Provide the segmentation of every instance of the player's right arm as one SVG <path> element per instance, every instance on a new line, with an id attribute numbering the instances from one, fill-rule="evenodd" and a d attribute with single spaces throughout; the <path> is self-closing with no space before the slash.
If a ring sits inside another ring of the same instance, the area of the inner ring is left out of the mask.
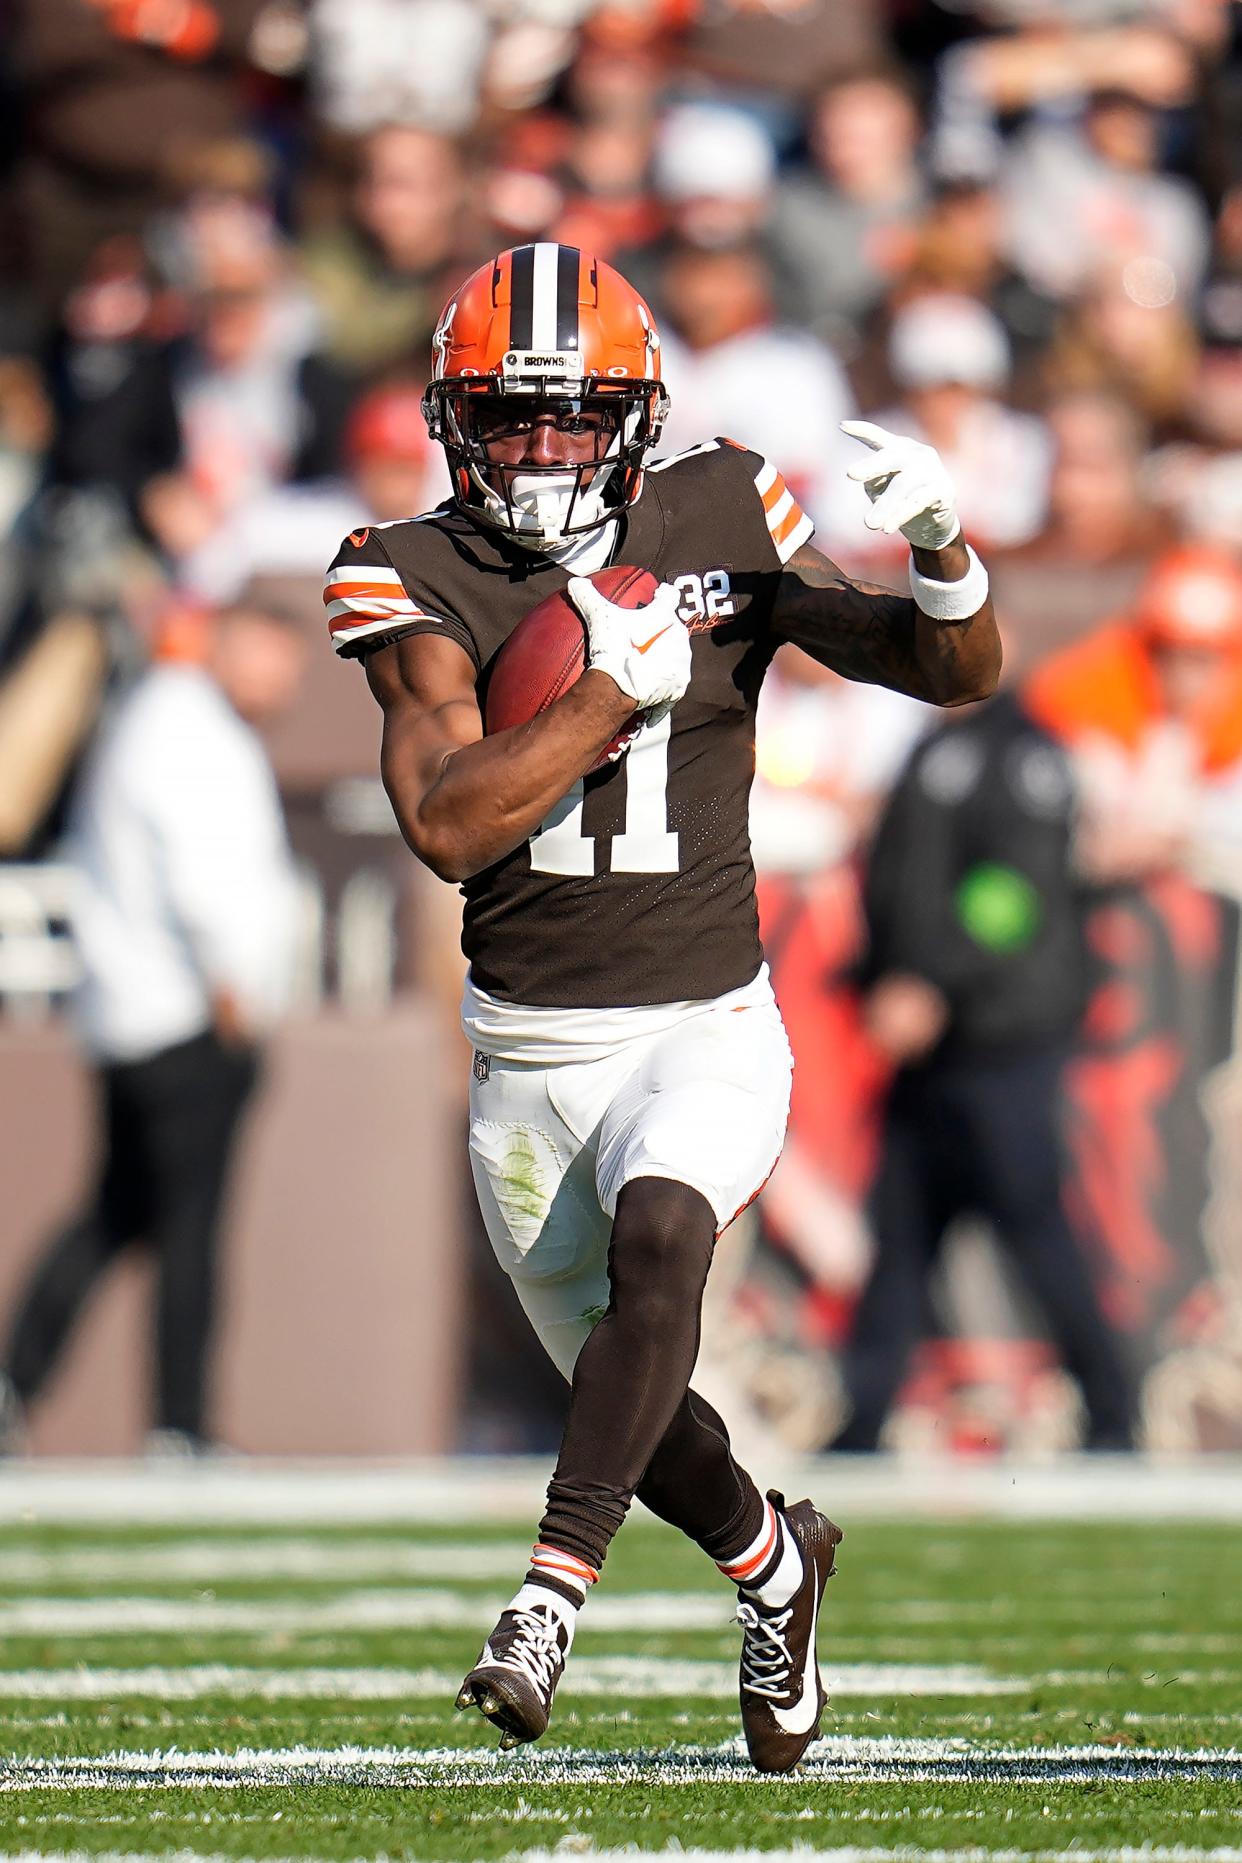
<path id="1" fill-rule="evenodd" d="M 565 590 L 585 624 L 587 669 L 565 693 L 526 724 L 486 735 L 476 690 L 481 668 L 473 634 L 465 623 L 396 568 L 381 536 L 366 527 L 348 537 L 328 571 L 324 593 L 330 631 L 337 650 L 364 657 L 368 681 L 384 715 L 380 771 L 402 833 L 413 852 L 441 878 L 461 883 L 508 855 L 525 842 L 636 714 L 655 717 L 682 696 L 691 673 L 690 638 L 677 614 L 678 590 L 663 584 L 644 607 L 629 609 L 612 604 L 584 578 L 572 578 Z"/>
<path id="2" fill-rule="evenodd" d="M 442 879 L 461 883 L 504 857 L 528 839 L 634 713 L 634 701 L 606 672 L 590 669 L 559 699 L 527 724 L 485 736 L 477 697 L 475 666 L 460 645 L 432 633 L 411 634 L 370 654 L 365 663 L 368 682 L 384 716 L 380 772 L 403 836 L 412 851 Z"/>

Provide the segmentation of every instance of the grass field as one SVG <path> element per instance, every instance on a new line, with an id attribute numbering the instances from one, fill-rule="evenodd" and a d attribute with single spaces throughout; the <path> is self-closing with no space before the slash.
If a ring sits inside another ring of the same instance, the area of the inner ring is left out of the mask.
<path id="1" fill-rule="evenodd" d="M 117 1853 L 201 1857 L 528 1858 L 661 1849 L 726 1855 L 836 1853 L 840 1863 L 886 1858 L 1163 1857 L 1242 1862 L 1242 1531 L 1234 1520 L 876 1520 L 836 1507 L 847 1534 L 822 1623 L 821 1653 L 832 1698 L 821 1739 L 798 1775 L 776 1782 L 750 1773 L 738 1736 L 732 1595 L 693 1549 L 646 1519 L 630 1521 L 586 1610 L 552 1730 L 541 1745 L 502 1759 L 479 1718 L 454 1716 L 450 1701 L 498 1607 L 521 1574 L 529 1535 L 524 1518 L 495 1518 L 489 1494 L 430 1519 L 281 1515 L 280 1505 L 231 1521 L 202 1506 L 156 1508 L 142 1525 L 127 1511 L 6 1506 L 0 1482 L 0 1848 L 7 1854 Z M 816 1496 L 833 1509 L 830 1471 Z"/>

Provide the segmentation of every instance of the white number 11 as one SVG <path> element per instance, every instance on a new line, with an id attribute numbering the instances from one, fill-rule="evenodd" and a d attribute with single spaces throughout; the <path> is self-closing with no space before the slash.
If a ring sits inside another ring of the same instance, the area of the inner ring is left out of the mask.
<path id="1" fill-rule="evenodd" d="M 612 837 L 609 867 L 614 872 L 646 873 L 677 872 L 679 865 L 679 837 L 667 827 L 668 756 L 672 714 L 667 714 L 655 725 L 644 726 L 625 757 L 626 802 L 624 831 Z M 532 872 L 589 878 L 595 871 L 595 837 L 583 833 L 584 782 L 580 779 L 553 809 L 530 841 Z"/>

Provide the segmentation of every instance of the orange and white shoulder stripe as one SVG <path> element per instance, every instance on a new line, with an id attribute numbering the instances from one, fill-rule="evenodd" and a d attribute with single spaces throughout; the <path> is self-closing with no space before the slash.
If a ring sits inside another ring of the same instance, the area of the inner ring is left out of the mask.
<path id="1" fill-rule="evenodd" d="M 396 570 L 367 563 L 333 569 L 326 576 L 323 593 L 331 638 L 338 650 L 368 635 L 389 630 L 395 625 L 417 621 L 438 621 L 440 617 L 428 613 L 409 597 Z"/>
<path id="2" fill-rule="evenodd" d="M 814 532 L 814 522 L 800 507 L 778 469 L 765 459 L 754 481 L 763 503 L 767 527 L 780 561 L 786 563 L 793 554 Z"/>

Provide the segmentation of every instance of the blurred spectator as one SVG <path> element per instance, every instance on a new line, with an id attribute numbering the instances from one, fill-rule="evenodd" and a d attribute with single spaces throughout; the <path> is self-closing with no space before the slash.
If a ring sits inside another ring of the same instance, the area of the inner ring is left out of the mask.
<path id="1" fill-rule="evenodd" d="M 1046 161 L 1048 186 L 1070 181 L 1069 197 L 1055 196 L 1071 213 L 1077 203 L 1072 182 L 1094 166 L 1124 170 L 1150 162 L 1147 125 L 1091 122 L 1092 109 L 1098 104 L 1106 117 L 1114 101 L 1152 111 L 1182 109 L 1193 102 L 1196 74 L 1192 47 L 1164 24 L 1135 21 L 1116 25 L 1043 10 L 1017 27 L 958 43 L 942 58 L 937 74 L 933 150 L 937 172 L 949 177 L 994 175 L 1007 157 L 1000 125 L 1026 119 L 1016 142 L 1016 166 Z M 1099 229 L 1103 236 L 1125 234 L 1131 227 L 1106 215 Z M 1071 226 L 1071 256 L 1078 250 L 1072 236 L 1082 229 Z M 1046 247 L 1046 229 L 1033 229 Z"/>
<path id="2" fill-rule="evenodd" d="M 798 500 L 815 516 L 822 514 L 835 494 L 838 475 L 834 468 L 841 450 L 840 421 L 853 412 L 849 386 L 833 354 L 808 333 L 776 324 L 771 276 L 764 254 L 752 244 L 705 251 L 682 245 L 667 251 L 662 268 L 660 293 L 664 308 L 662 370 L 672 404 L 661 445 L 669 453 L 711 434 L 725 434 L 781 462 L 781 470 Z"/>
<path id="3" fill-rule="evenodd" d="M 925 441 L 937 448 L 952 475 L 965 528 L 981 547 L 1022 544 L 1038 531 L 1046 512 L 1051 455 L 1049 436 L 1041 420 L 1008 407 L 1002 398 L 1010 376 L 1011 354 L 1004 328 L 987 308 L 973 299 L 937 293 L 917 297 L 897 311 L 892 321 L 888 350 L 889 370 L 904 400 L 874 417 L 882 425 Z M 864 529 L 866 500 L 856 486 L 841 490 L 826 534 L 847 559 L 869 552 L 895 554 L 892 542 Z"/>
<path id="4" fill-rule="evenodd" d="M 809 143 L 813 166 L 782 179 L 774 204 L 773 238 L 797 293 L 790 306 L 798 320 L 810 323 L 831 335 L 858 324 L 907 269 L 914 254 L 918 223 L 926 202 L 926 186 L 918 161 L 920 122 L 912 88 L 902 72 L 879 68 L 839 77 L 816 101 L 810 118 Z"/>
<path id="5" fill-rule="evenodd" d="M 1201 201 L 1186 181 L 1159 172 L 1159 115 L 1146 99 L 1122 88 L 1120 79 L 1092 92 L 1078 130 L 1050 127 L 1028 131 L 1006 162 L 1003 182 L 1010 247 L 1014 260 L 1038 290 L 1062 299 L 1080 290 L 1103 260 L 1111 258 L 1159 280 L 1162 292 L 1194 302 L 1203 278 L 1209 247 L 1209 223 Z"/>
<path id="6" fill-rule="evenodd" d="M 1215 224 L 1213 256 L 1208 280 L 1204 290 L 1201 312 L 1205 348 L 1210 349 L 1217 345 L 1235 349 L 1242 341 L 1242 181 L 1238 181 L 1227 191 L 1221 203 Z"/>
<path id="7" fill-rule="evenodd" d="M 577 55 L 566 78 L 565 95 L 574 120 L 581 123 L 644 123 L 653 127 L 676 72 L 676 48 L 665 34 L 654 10 L 645 20 L 639 8 L 627 5 L 619 9 L 606 6 L 595 9 L 584 23 Z"/>
<path id="8" fill-rule="evenodd" d="M 245 105 L 241 75 L 247 67 L 265 63 L 275 24 L 295 11 L 286 0 L 186 0 L 185 5 L 152 7 L 124 0 L 17 0 L 14 56 L 23 89 L 25 154 L 18 179 L 33 281 L 53 311 L 99 242 L 122 233 L 138 234 L 165 199 L 171 167 L 192 148 L 238 133 L 243 126 Z"/>
<path id="9" fill-rule="evenodd" d="M 1054 450 L 1046 521 L 1039 534 L 1024 545 L 991 559 L 994 594 L 1010 632 L 1019 638 L 1026 653 L 1042 655 L 1118 611 L 1134 598 L 1151 557 L 1160 547 L 1166 527 L 1149 501 L 1144 481 L 1146 427 L 1132 407 L 1113 393 L 1086 390 L 1064 394 L 1050 404 L 1046 416 Z"/>
<path id="10" fill-rule="evenodd" d="M 362 516 L 368 523 L 383 524 L 427 510 L 448 496 L 450 489 L 441 449 L 431 444 L 423 414 L 421 390 L 412 384 L 395 383 L 376 389 L 361 399 L 352 410 L 345 437 L 345 457 Z"/>
<path id="11" fill-rule="evenodd" d="M 315 352 L 317 328 L 312 308 L 292 278 L 267 216 L 239 200 L 193 203 L 182 220 L 185 280 L 190 320 L 187 336 L 171 343 L 124 339 L 117 346 L 122 373 L 94 365 L 94 346 L 81 339 L 71 353 L 68 374 L 76 392 L 68 410 L 62 449 L 65 476 L 75 482 L 124 486 L 158 546 L 175 563 L 203 545 L 236 509 L 287 477 L 317 477 L 334 470 L 347 397 L 344 381 Z"/>
<path id="12" fill-rule="evenodd" d="M 1226 195 L 1218 218 L 1216 255 L 1212 275 L 1205 291 L 1200 323 L 1201 347 L 1198 372 L 1190 393 L 1188 414 L 1193 429 L 1209 443 L 1242 449 L 1242 183 Z"/>
<path id="13" fill-rule="evenodd" d="M 684 10 L 689 18 L 683 40 L 683 56 L 691 70 L 702 75 L 717 91 L 752 98 L 780 127 L 796 124 L 798 108 L 837 73 L 874 59 L 884 50 L 884 29 L 880 11 L 841 0 L 800 0 L 800 4 L 771 4 L 769 0 L 720 0 L 710 5 L 693 4 Z"/>
<path id="14" fill-rule="evenodd" d="M 869 1207 L 876 1252 L 842 1363 L 850 1414 L 833 1448 L 874 1451 L 916 1345 L 933 1329 L 929 1284 L 950 1224 L 963 1215 L 985 1216 L 1042 1310 L 1063 1363 L 1079 1383 L 1087 1412 L 1085 1446 L 1120 1451 L 1131 1447 L 1136 1398 L 1103 1315 L 1062 1199 L 1066 1162 L 1059 1125 L 1064 1067 L 1086 996 L 1086 952 L 1071 847 L 1074 793 L 1069 763 L 1045 732 L 1008 696 L 952 716 L 917 748 L 882 817 L 866 876 L 866 1013 L 873 1038 L 897 1071 L 885 1111 L 880 1160 Z"/>
<path id="15" fill-rule="evenodd" d="M 1242 186 L 1236 186 L 1224 197 L 1218 218 L 1212 273 L 1204 292 L 1199 321 L 1200 346 L 1192 378 L 1184 386 L 1183 398 L 1170 424 L 1174 435 L 1152 458 L 1149 476 L 1153 496 L 1187 536 L 1242 549 Z"/>
<path id="16" fill-rule="evenodd" d="M 775 150 L 769 136 L 750 114 L 711 102 L 677 105 L 663 117 L 656 139 L 653 161 L 654 187 L 666 220 L 663 235 L 649 245 L 619 254 L 618 264 L 660 316 L 666 309 L 662 298 L 664 260 L 673 251 L 714 251 L 762 241 L 769 222 L 776 172 Z M 783 299 L 789 281 L 782 277 L 778 288 Z"/>
<path id="17" fill-rule="evenodd" d="M 49 837 L 53 816 L 73 762 L 94 725 L 103 698 L 110 657 L 105 632 L 97 616 L 81 609 L 66 609 L 51 615 L 0 678 L 0 858 L 32 857 L 41 852 L 40 841 Z"/>
<path id="18" fill-rule="evenodd" d="M 781 648 L 763 684 L 756 719 L 756 777 L 751 800 L 751 840 L 759 873 L 813 874 L 844 861 L 869 834 L 886 794 L 911 749 L 934 715 L 929 707 L 883 687 L 849 681 L 818 665 L 796 648 Z"/>
<path id="19" fill-rule="evenodd" d="M 54 415 L 43 374 L 35 357 L 18 341 L 0 341 L 0 670 L 15 647 L 18 626 L 34 570 L 30 555 L 33 542 L 31 515 L 36 496 L 43 486 L 54 436 Z"/>
<path id="20" fill-rule="evenodd" d="M 1242 556 L 1242 449 L 1232 452 L 1203 456 L 1193 463 L 1189 472 L 1179 474 L 1173 502 L 1180 529 L 1188 539 L 1222 546 Z"/>
<path id="21" fill-rule="evenodd" d="M 1102 881 L 1136 878 L 1178 866 L 1192 871 L 1222 852 L 1236 853 L 1242 840 L 1242 570 L 1233 556 L 1202 545 L 1174 549 L 1157 562 L 1126 620 L 1097 632 L 1046 662 L 1033 676 L 1028 695 L 1033 714 L 1073 750 L 1082 795 L 1081 864 L 1092 878 Z"/>
<path id="22" fill-rule="evenodd" d="M 1144 495 L 1142 475 L 1146 435 L 1141 419 L 1127 403 L 1114 395 L 1086 391 L 1063 395 L 1046 409 L 1046 417 L 1055 452 L 1049 495 L 1048 521 L 1036 547 L 1049 556 L 1056 554 L 1081 565 L 1143 556 L 1152 549 L 1153 515 Z"/>
<path id="23" fill-rule="evenodd" d="M 553 236 L 610 258 L 619 248 L 636 248 L 649 242 L 659 231 L 660 211 L 649 181 L 664 75 L 657 42 L 648 35 L 636 35 L 605 12 L 588 29 L 569 78 L 568 96 L 575 118 L 564 160 L 563 197 Z"/>
<path id="24" fill-rule="evenodd" d="M 421 407 L 421 391 L 413 385 L 396 383 L 371 390 L 353 408 L 346 426 L 343 453 L 345 477 L 273 488 L 265 497 L 242 505 L 182 566 L 182 583 L 196 595 L 209 602 L 231 601 L 258 576 L 312 577 L 315 609 L 318 613 L 324 561 L 330 559 L 342 535 L 370 524 L 386 523 L 413 516 L 444 500 L 450 490 L 441 450 L 431 445 Z"/>
<path id="25" fill-rule="evenodd" d="M 1052 332 L 1056 306 L 1038 292 L 1015 270 L 1005 248 L 1005 214 L 1000 196 L 995 186 L 968 178 L 941 182 L 935 190 L 917 230 L 917 240 L 908 275 L 909 287 L 977 298 L 993 311 L 1004 325 L 1014 352 L 1015 375 L 1020 386 Z"/>
<path id="26" fill-rule="evenodd" d="M 56 836 L 72 768 L 96 721 L 110 677 L 124 661 L 128 637 L 118 599 L 123 584 L 133 582 L 136 559 L 126 518 L 113 494 L 77 494 L 53 485 L 55 413 L 45 377 L 34 356 L 16 339 L 9 354 L 0 355 L 0 857 L 37 859 Z"/>
<path id="27" fill-rule="evenodd" d="M 468 228 L 462 224 L 468 201 L 461 149 L 451 137 L 419 127 L 394 123 L 372 131 L 363 141 L 350 218 L 339 227 L 320 232 L 307 240 L 301 254 L 303 273 L 324 320 L 326 351 L 339 365 L 356 374 L 374 373 L 425 354 L 443 301 L 471 257 Z"/>
<path id="28" fill-rule="evenodd" d="M 1128 399 L 1155 429 L 1166 432 L 1180 418 L 1195 377 L 1197 350 L 1194 330 L 1183 308 L 1175 301 L 1166 272 L 1136 262 L 1102 269 L 1059 321 L 1046 361 L 1046 380 L 1053 391 L 1076 388 L 1108 389 Z"/>
<path id="29" fill-rule="evenodd" d="M 379 122 L 415 122 L 450 135 L 469 129 L 478 109 L 481 81 L 489 43 L 489 23 L 485 9 L 471 0 L 311 0 L 312 82 L 320 116 L 329 127 L 345 135 L 366 134 Z"/>
<path id="30" fill-rule="evenodd" d="M 86 488 L 121 502 L 134 524 L 140 524 L 144 489 L 157 475 L 173 471 L 181 457 L 181 435 L 170 378 L 170 344 L 173 332 L 162 325 L 157 284 L 140 240 L 120 237 L 105 242 L 92 254 L 83 276 L 66 301 L 55 356 L 54 382 L 58 403 L 58 431 L 52 475 L 60 485 Z"/>
<path id="31" fill-rule="evenodd" d="M 565 205 L 570 178 L 564 171 L 570 158 L 572 133 L 567 120 L 550 112 L 538 112 L 516 118 L 493 144 L 481 184 L 481 204 L 485 210 L 489 251 L 551 236 Z"/>
<path id="32" fill-rule="evenodd" d="M 204 208 L 187 223 L 192 325 L 189 343 L 174 361 L 170 382 L 180 430 L 182 462 L 179 474 L 144 489 L 144 516 L 168 554 L 176 559 L 207 535 L 231 511 L 287 476 L 315 477 L 333 469 L 346 397 L 342 385 L 314 354 L 317 329 L 309 306 L 289 275 L 282 252 L 265 218 L 234 205 Z"/>
<path id="33" fill-rule="evenodd" d="M 655 151 L 655 183 L 676 234 L 689 243 L 709 250 L 729 245 L 758 234 L 766 219 L 775 177 L 775 153 L 768 135 L 748 114 L 713 104 L 684 104 L 671 109 L 662 122 Z"/>
<path id="34" fill-rule="evenodd" d="M 101 1273 L 133 1243 L 146 1242 L 158 1260 L 156 1423 L 166 1446 L 193 1452 L 207 1445 L 206 1374 L 213 1319 L 218 1215 L 239 1120 L 255 1083 L 260 1045 L 290 988 L 294 924 L 294 875 L 272 775 L 253 727 L 290 704 L 303 660 L 297 636 L 273 616 L 238 609 L 205 624 L 201 663 L 157 663 L 133 689 L 101 742 L 80 790 L 71 846 L 81 885 L 75 925 L 85 975 L 78 1005 L 79 1032 L 95 1067 L 102 1122 L 102 1159 L 88 1206 L 53 1241 L 21 1298 L 4 1353 L 0 1416 L 10 1437 L 47 1381 L 83 1303 Z"/>
<path id="35" fill-rule="evenodd" d="M 491 5 L 491 36 L 480 118 L 493 114 L 501 120 L 513 113 L 535 110 L 547 101 L 572 62 L 577 45 L 576 30 L 596 8 L 594 0 L 555 0 L 550 7 L 541 0 L 518 0 L 518 4 Z"/>
<path id="36" fill-rule="evenodd" d="M 647 184 L 654 129 L 652 121 L 625 118 L 585 122 L 577 127 L 571 140 L 564 178 L 564 198 L 553 229 L 556 240 L 608 257 L 619 248 L 641 246 L 657 235 L 660 212 Z"/>

